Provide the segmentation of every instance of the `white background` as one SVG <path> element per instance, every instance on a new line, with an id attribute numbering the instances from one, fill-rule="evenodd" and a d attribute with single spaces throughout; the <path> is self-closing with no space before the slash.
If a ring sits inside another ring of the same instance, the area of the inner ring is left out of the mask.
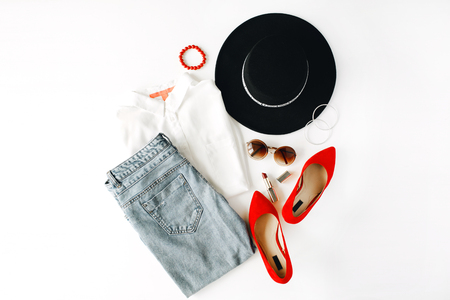
<path id="1" fill-rule="evenodd" d="M 126 158 L 116 125 L 115 114 L 118 106 L 126 101 L 134 89 L 166 82 L 185 72 L 177 59 L 182 47 L 197 44 L 207 53 L 207 63 L 201 70 L 190 72 L 199 80 L 214 78 L 215 62 L 222 43 L 235 27 L 253 16 L 271 12 L 289 13 L 309 21 L 327 38 L 335 56 L 338 76 L 331 104 L 339 110 L 340 118 L 329 140 L 319 147 L 305 141 L 303 129 L 288 135 L 262 135 L 241 127 L 245 139 L 258 138 L 273 146 L 291 145 L 299 152 L 296 162 L 288 168 L 278 167 L 270 156 L 261 162 L 248 161 L 252 184 L 251 191 L 229 200 L 231 206 L 246 220 L 253 190 L 265 191 L 260 172 L 268 173 L 280 195 L 279 211 L 294 185 L 304 162 L 317 151 L 332 145 L 337 149 L 336 171 L 328 189 L 307 218 L 296 226 L 282 222 L 294 269 L 293 277 L 286 286 L 271 281 L 258 253 L 243 264 L 194 295 L 191 299 L 364 299 L 450 299 L 450 192 L 449 188 L 450 80 L 450 2 L 445 0 L 409 1 L 392 0 L 382 1 L 333 0 L 223 1 L 13 1 L 1 0 L 0 5 L 0 69 L 1 129 L 0 299 L 181 299 L 185 298 L 128 224 L 114 199 L 105 189 L 106 172 Z M 294 175 L 282 185 L 274 180 L 286 169 Z"/>

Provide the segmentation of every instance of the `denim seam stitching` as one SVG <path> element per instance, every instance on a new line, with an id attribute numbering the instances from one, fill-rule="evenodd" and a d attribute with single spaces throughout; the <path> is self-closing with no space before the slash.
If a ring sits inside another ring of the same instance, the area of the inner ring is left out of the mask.
<path id="1" fill-rule="evenodd" d="M 134 154 L 137 154 L 145 149 L 148 148 L 149 145 L 153 143 L 153 141 L 154 141 L 159 137 L 157 136 L 155 137 L 146 145 L 140 150 Z M 125 160 L 109 171 L 111 172 L 116 169 L 120 167 L 130 160 L 134 155 L 132 157 Z M 169 144 L 166 147 L 170 146 L 171 144 L 169 140 Z M 165 149 L 164 147 L 163 151 Z"/>
<path id="2" fill-rule="evenodd" d="M 197 225 L 192 227 L 189 231 L 189 233 L 192 233 L 196 231 L 198 227 L 198 224 L 203 212 L 203 207 L 197 197 L 193 192 L 188 182 L 186 180 L 185 182 L 186 188 L 188 191 L 192 199 L 196 202 L 197 208 L 196 207 L 197 213 L 197 215 L 193 225 Z"/>
<path id="3" fill-rule="evenodd" d="M 192 191 L 191 187 L 183 175 L 183 181 L 184 181 L 183 185 L 185 185 L 185 188 L 194 202 L 196 206 L 196 218 L 193 224 L 190 226 L 185 230 L 172 230 L 167 226 L 162 218 L 158 216 L 158 219 L 165 225 L 163 226 L 169 229 L 165 231 L 170 235 L 172 235 L 191 234 L 197 231 L 199 221 L 201 217 L 203 212 L 203 208 L 200 202 L 196 196 Z M 156 222 L 160 223 L 157 219 Z"/>
<path id="4" fill-rule="evenodd" d="M 185 230 L 178 230 L 172 231 L 171 229 L 171 233 L 167 232 L 169 235 L 173 235 L 178 234 L 176 235 L 185 234 L 190 234 L 196 232 L 198 227 L 198 224 L 203 213 L 203 207 L 197 197 L 192 191 L 191 187 L 184 176 L 183 177 L 184 182 L 183 185 L 187 186 L 185 187 L 195 204 L 196 208 L 195 208 L 197 216 L 196 217 L 194 223 Z"/>
<path id="5" fill-rule="evenodd" d="M 175 151 L 172 153 L 164 159 L 159 162 L 158 164 L 153 167 L 148 171 L 143 174 L 140 178 L 137 178 L 135 182 L 119 193 L 117 194 L 120 195 L 121 195 L 138 183 L 140 180 L 140 179 L 144 177 L 151 172 L 160 165 L 176 153 L 178 153 Z"/>
<path id="6" fill-rule="evenodd" d="M 150 216 L 165 230 L 170 236 L 173 231 L 171 230 L 160 216 L 156 214 L 152 211 L 150 214 Z"/>
<path id="7" fill-rule="evenodd" d="M 117 176 L 117 179 L 121 181 L 122 181 L 133 174 L 139 170 L 144 166 L 150 162 L 158 156 L 158 154 L 159 154 L 165 150 L 171 145 L 169 144 L 167 145 L 152 157 L 144 162 L 142 165 L 138 167 L 133 171 L 129 173 L 124 176 Z M 116 167 L 117 168 L 121 166 L 121 165 L 125 163 L 125 162 Z M 140 158 L 137 152 L 136 155 Z"/>
<path id="8" fill-rule="evenodd" d="M 134 197 L 124 204 L 122 206 L 123 210 L 127 208 L 134 202 L 152 189 L 158 184 L 166 178 L 175 171 L 185 165 L 186 165 L 187 161 L 185 158 L 180 164 L 174 167 L 157 179 L 153 182 L 145 189 L 140 193 Z"/>

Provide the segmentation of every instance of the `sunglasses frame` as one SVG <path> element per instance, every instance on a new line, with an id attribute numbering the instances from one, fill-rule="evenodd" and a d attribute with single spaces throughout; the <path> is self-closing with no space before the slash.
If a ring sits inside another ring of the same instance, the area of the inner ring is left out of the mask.
<path id="1" fill-rule="evenodd" d="M 258 160 L 256 161 L 262 160 L 267 157 L 269 153 L 273 155 L 274 155 L 274 160 L 278 165 L 283 166 L 288 166 L 292 164 L 295 161 L 296 157 L 296 153 L 294 149 L 292 147 L 288 146 L 282 146 L 277 148 L 275 147 L 271 147 L 269 146 L 261 140 L 257 139 L 253 139 L 248 142 L 246 142 L 247 150 L 246 152 L 248 156 L 254 160 Z M 291 163 L 287 164 L 279 164 L 275 158 L 275 154 L 277 150 L 281 149 L 283 148 L 288 148 L 292 150 L 294 154 L 294 158 Z M 248 148 L 249 144 L 253 142 L 259 142 L 267 149 L 266 154 L 262 157 L 260 158 L 256 158 L 249 153 Z"/>

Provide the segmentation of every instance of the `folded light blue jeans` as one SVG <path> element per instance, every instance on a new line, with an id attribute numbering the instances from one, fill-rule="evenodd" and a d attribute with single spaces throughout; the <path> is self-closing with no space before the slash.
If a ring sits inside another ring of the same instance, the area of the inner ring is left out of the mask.
<path id="1" fill-rule="evenodd" d="M 249 237 L 245 223 L 241 218 L 229 205 L 226 199 L 214 190 L 202 176 L 177 150 L 166 136 L 160 133 L 143 148 L 121 164 L 107 173 L 108 179 L 105 184 L 108 190 L 112 193 L 125 214 L 126 218 L 137 232 L 144 243 L 152 252 L 184 294 L 188 297 L 245 261 L 254 253 L 254 247 Z"/>

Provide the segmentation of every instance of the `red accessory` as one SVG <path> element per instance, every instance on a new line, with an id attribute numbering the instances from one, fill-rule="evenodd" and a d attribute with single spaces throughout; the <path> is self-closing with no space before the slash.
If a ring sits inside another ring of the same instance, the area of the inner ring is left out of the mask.
<path id="1" fill-rule="evenodd" d="M 163 97 L 161 98 L 165 101 L 168 98 L 169 94 L 175 88 L 173 87 L 166 89 L 162 91 L 156 92 L 149 95 L 150 98 L 152 98 Z"/>
<path id="2" fill-rule="evenodd" d="M 296 224 L 303 220 L 320 198 L 332 178 L 334 172 L 336 156 L 336 151 L 334 147 L 329 147 L 313 155 L 304 165 L 300 176 L 291 194 L 282 208 L 282 216 L 287 223 Z"/>
<path id="3" fill-rule="evenodd" d="M 201 68 L 202 68 L 206 61 L 206 56 L 205 54 L 198 46 L 194 45 L 190 45 L 186 47 L 180 52 L 180 53 L 179 57 L 180 61 L 184 68 L 188 69 L 189 70 L 197 70 Z M 198 51 L 201 55 L 202 57 L 202 61 L 199 65 L 195 66 L 189 66 L 184 62 L 183 57 L 184 53 L 190 49 L 194 49 Z"/>
<path id="4" fill-rule="evenodd" d="M 291 279 L 293 271 L 290 258 L 281 226 L 277 211 L 270 201 L 264 195 L 255 190 L 250 206 L 249 213 L 249 222 L 252 235 L 257 246 L 268 273 L 275 282 L 285 284 Z"/>

